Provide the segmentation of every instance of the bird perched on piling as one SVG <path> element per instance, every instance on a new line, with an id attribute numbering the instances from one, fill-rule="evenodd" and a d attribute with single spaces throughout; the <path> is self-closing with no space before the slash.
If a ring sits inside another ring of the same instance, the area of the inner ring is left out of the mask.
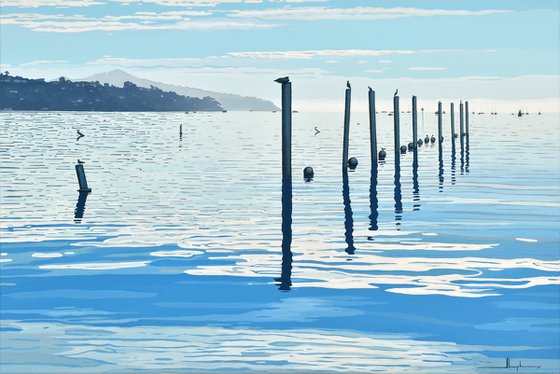
<path id="1" fill-rule="evenodd" d="M 77 159 L 77 163 L 79 164 L 83 164 L 86 162 L 79 160 L 81 159 Z"/>
<path id="2" fill-rule="evenodd" d="M 287 75 L 286 77 L 282 77 L 275 80 L 275 82 L 283 84 L 283 83 L 287 83 L 289 82 L 289 78 Z"/>
<path id="3" fill-rule="evenodd" d="M 351 89 L 351 86 L 349 81 L 347 81 L 346 85 L 348 89 Z"/>
<path id="4" fill-rule="evenodd" d="M 372 88 L 368 86 L 368 88 L 370 92 L 374 90 Z"/>
<path id="5" fill-rule="evenodd" d="M 394 94 L 394 96 L 397 96 L 398 94 L 398 90 L 397 88 Z"/>

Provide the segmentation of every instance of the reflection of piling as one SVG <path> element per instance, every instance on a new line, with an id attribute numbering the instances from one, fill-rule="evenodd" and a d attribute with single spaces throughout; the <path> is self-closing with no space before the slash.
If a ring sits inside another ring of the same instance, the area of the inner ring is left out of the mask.
<path id="1" fill-rule="evenodd" d="M 413 132 L 412 137 L 412 141 L 414 148 L 414 152 L 416 156 L 418 147 L 417 143 L 418 139 L 417 130 L 417 98 L 416 96 L 412 96 L 412 130 Z"/>
<path id="2" fill-rule="evenodd" d="M 345 104 L 344 123 L 343 144 L 342 167 L 343 172 L 347 171 L 348 165 L 349 140 L 350 122 L 350 110 L 351 92 L 351 88 L 347 87 L 345 91 Z"/>
<path id="3" fill-rule="evenodd" d="M 468 133 L 466 137 L 465 156 L 465 172 L 468 174 L 470 170 L 470 155 L 469 138 Z"/>
<path id="4" fill-rule="evenodd" d="M 466 101 L 465 104 L 465 120 L 466 132 L 466 136 L 469 136 L 469 112 L 468 101 Z"/>
<path id="5" fill-rule="evenodd" d="M 413 211 L 417 211 L 420 210 L 420 194 L 419 190 L 418 171 L 418 156 L 416 151 L 413 156 L 413 207 Z"/>
<path id="6" fill-rule="evenodd" d="M 400 164 L 400 119 L 399 100 L 399 96 L 394 96 L 393 105 L 394 103 L 394 147 L 395 165 Z"/>
<path id="7" fill-rule="evenodd" d="M 349 189 L 348 173 L 343 172 L 343 197 L 345 220 L 345 240 L 347 244 L 347 248 L 344 250 L 349 254 L 353 255 L 355 251 L 353 233 L 353 213 L 351 207 L 351 203 Z"/>
<path id="8" fill-rule="evenodd" d="M 281 82 L 282 86 L 282 173 L 283 179 L 291 179 L 292 175 L 291 166 L 291 143 L 292 121 L 292 100 L 291 83 L 287 78 Z"/>
<path id="9" fill-rule="evenodd" d="M 371 171 L 370 182 L 370 210 L 371 212 L 369 217 L 370 221 L 370 226 L 369 230 L 374 231 L 378 230 L 378 206 L 377 187 L 378 167 L 372 165 Z"/>
<path id="10" fill-rule="evenodd" d="M 377 145 L 376 124 L 376 120 L 375 97 L 375 92 L 369 87 L 368 99 L 369 97 L 369 111 L 370 133 L 370 149 L 372 168 L 374 167 L 377 168 L 378 159 L 377 155 Z"/>
<path id="11" fill-rule="evenodd" d="M 87 191 L 81 191 L 79 194 L 74 214 L 74 222 L 76 223 L 80 223 L 82 218 L 84 214 L 86 201 L 89 194 L 89 192 Z"/>
<path id="12" fill-rule="evenodd" d="M 401 186 L 400 179 L 400 164 L 396 164 L 395 167 L 394 183 L 395 185 L 394 194 L 395 206 L 394 204 L 395 210 L 395 218 L 397 229 L 399 229 L 400 223 L 402 216 L 403 209 L 402 202 Z"/>
<path id="13" fill-rule="evenodd" d="M 79 185 L 79 190 L 77 191 L 84 192 L 91 192 L 91 188 L 89 188 L 87 182 L 85 174 L 85 172 L 83 164 L 79 164 L 75 165 L 76 172 Z"/>
<path id="14" fill-rule="evenodd" d="M 438 102 L 438 146 L 440 154 L 442 150 L 443 137 L 442 120 L 442 103 L 440 102 Z"/>
<path id="15" fill-rule="evenodd" d="M 279 290 L 287 291 L 291 290 L 292 254 L 291 248 L 292 238 L 292 183 L 291 179 L 284 179 L 282 183 L 282 264 L 281 277 L 275 281 L 279 282 Z"/>
<path id="16" fill-rule="evenodd" d="M 456 171 L 455 173 L 456 167 L 456 151 L 454 146 L 452 147 L 451 156 L 451 184 L 454 185 L 455 185 L 456 179 Z"/>
<path id="17" fill-rule="evenodd" d="M 441 150 L 437 153 L 439 153 L 438 157 L 439 165 L 438 169 L 439 187 L 439 192 L 443 192 L 444 178 L 444 176 L 443 159 Z"/>

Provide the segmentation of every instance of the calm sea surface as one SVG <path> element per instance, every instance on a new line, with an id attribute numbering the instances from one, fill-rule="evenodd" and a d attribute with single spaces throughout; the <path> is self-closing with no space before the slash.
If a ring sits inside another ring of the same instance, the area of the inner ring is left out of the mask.
<path id="1" fill-rule="evenodd" d="M 0 114 L 1 332 L 0 372 L 133 372 L 216 371 L 491 372 L 511 361 L 509 371 L 556 372 L 560 370 L 560 122 L 558 115 L 471 115 L 471 133 L 462 150 L 459 138 L 452 153 L 449 114 L 444 117 L 444 147 L 440 163 L 437 144 L 420 147 L 416 171 L 411 153 L 401 156 L 400 171 L 395 179 L 391 116 L 379 114 L 379 147 L 387 147 L 387 163 L 379 165 L 376 179 L 370 174 L 368 114 L 352 113 L 349 155 L 359 158 L 359 167 L 343 179 L 341 172 L 342 114 L 296 113 L 293 118 L 293 177 L 291 228 L 289 224 L 289 193 L 282 198 L 280 113 L 73 113 L 5 112 Z M 83 160 L 92 194 L 79 195 L 74 166 L 77 159 Z M 419 135 L 437 135 L 436 116 L 431 113 L 419 118 Z M 410 139 L 410 114 L 402 114 L 402 145 Z M 301 171 L 309 164 L 316 170 L 313 182 L 304 182 Z M 77 128 L 86 136 L 76 141 Z"/>

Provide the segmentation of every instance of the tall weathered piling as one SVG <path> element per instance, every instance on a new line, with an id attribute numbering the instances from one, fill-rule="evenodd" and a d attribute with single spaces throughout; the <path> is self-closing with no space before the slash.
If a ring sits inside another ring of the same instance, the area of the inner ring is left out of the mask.
<path id="1" fill-rule="evenodd" d="M 464 106 L 462 102 L 460 102 L 460 135 L 461 137 L 465 136 L 464 125 Z"/>
<path id="2" fill-rule="evenodd" d="M 344 121 L 343 144 L 342 164 L 342 168 L 343 172 L 347 172 L 348 166 L 349 139 L 350 123 L 350 112 L 351 92 L 351 88 L 349 83 L 347 83 L 347 87 L 345 91 L 345 106 Z"/>
<path id="3" fill-rule="evenodd" d="M 451 127 L 451 136 L 452 144 L 454 144 L 455 132 L 455 122 L 454 107 L 454 103 L 450 103 L 450 109 Z"/>
<path id="4" fill-rule="evenodd" d="M 82 163 L 75 165 L 75 168 L 79 185 L 79 190 L 77 191 L 84 192 L 92 192 L 91 188 L 89 188 L 85 174 L 85 171 Z"/>
<path id="5" fill-rule="evenodd" d="M 466 132 L 466 136 L 470 135 L 469 134 L 469 110 L 468 101 L 466 101 L 465 104 L 465 118 Z"/>
<path id="6" fill-rule="evenodd" d="M 281 83 L 282 87 L 282 161 L 282 174 L 283 180 L 291 180 L 292 176 L 291 163 L 291 143 L 292 121 L 292 99 L 291 82 L 289 82 L 289 77 L 275 79 L 276 82 Z"/>
<path id="7" fill-rule="evenodd" d="M 369 89 L 368 95 L 369 107 L 369 112 L 370 134 L 370 153 L 372 169 L 377 167 L 378 160 L 377 145 L 376 119 L 375 96 L 375 91 L 368 87 Z"/>
<path id="8" fill-rule="evenodd" d="M 393 103 L 394 109 L 393 113 L 394 121 L 394 147 L 395 165 L 400 164 L 400 118 L 399 101 L 399 97 L 395 92 Z"/>
<path id="9" fill-rule="evenodd" d="M 443 137 L 442 120 L 442 103 L 440 102 L 438 102 L 438 147 L 440 154 L 442 150 Z"/>
<path id="10" fill-rule="evenodd" d="M 412 141 L 414 149 L 415 155 L 417 152 L 418 147 L 417 143 L 418 139 L 417 128 L 417 98 L 416 96 L 412 96 Z"/>

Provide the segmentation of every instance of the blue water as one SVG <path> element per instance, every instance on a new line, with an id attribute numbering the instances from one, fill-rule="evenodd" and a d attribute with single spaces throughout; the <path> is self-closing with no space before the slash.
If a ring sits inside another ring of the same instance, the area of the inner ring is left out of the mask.
<path id="1" fill-rule="evenodd" d="M 359 167 L 344 178 L 341 173 L 342 114 L 296 113 L 293 119 L 293 187 L 282 196 L 280 113 L 61 113 L 7 112 L 0 114 L 1 303 L 0 372 L 114 372 L 235 371 L 467 372 L 518 371 L 556 372 L 560 371 L 560 120 L 558 115 L 471 115 L 471 136 L 452 151 L 449 117 L 445 116 L 443 154 L 439 163 L 437 144 L 419 148 L 417 170 L 411 153 L 401 156 L 399 173 L 395 176 L 391 117 L 379 114 L 379 147 L 386 147 L 389 155 L 372 179 L 370 160 L 367 113 L 351 113 L 350 156 L 358 157 Z M 83 160 L 92 194 L 79 195 L 74 166 L 77 159 Z M 419 118 L 419 136 L 437 134 L 436 115 Z M 402 114 L 401 144 L 407 144 L 411 134 L 409 114 Z M 316 170 L 313 182 L 304 182 L 301 171 L 309 164 Z M 505 366 L 507 357 L 519 369 L 491 369 Z M 87 135 L 76 141 L 77 128 Z"/>

